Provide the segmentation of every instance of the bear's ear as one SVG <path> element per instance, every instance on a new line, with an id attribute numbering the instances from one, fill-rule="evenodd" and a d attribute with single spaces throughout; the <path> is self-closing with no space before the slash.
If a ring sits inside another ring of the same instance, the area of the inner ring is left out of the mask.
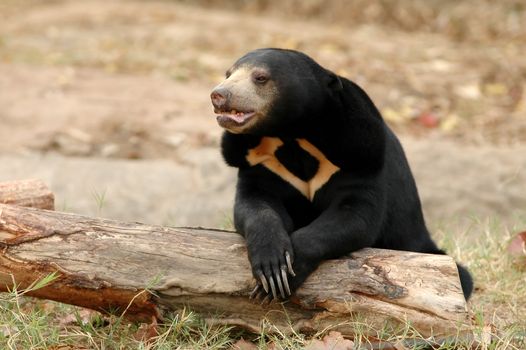
<path id="1" fill-rule="evenodd" d="M 333 91 L 339 91 L 343 89 L 343 85 L 341 80 L 339 76 L 331 71 L 330 70 L 326 70 L 326 72 L 328 76 L 328 81 L 327 86 Z"/>

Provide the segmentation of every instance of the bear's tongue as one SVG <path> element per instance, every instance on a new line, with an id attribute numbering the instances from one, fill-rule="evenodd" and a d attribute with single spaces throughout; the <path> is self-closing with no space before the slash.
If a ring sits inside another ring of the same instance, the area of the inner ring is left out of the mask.
<path id="1" fill-rule="evenodd" d="M 218 122 L 224 122 L 228 120 L 233 121 L 239 124 L 241 124 L 245 122 L 256 113 L 254 112 L 248 112 L 246 113 L 242 112 L 238 112 L 234 110 L 233 110 L 229 112 L 219 112 L 217 118 Z"/>

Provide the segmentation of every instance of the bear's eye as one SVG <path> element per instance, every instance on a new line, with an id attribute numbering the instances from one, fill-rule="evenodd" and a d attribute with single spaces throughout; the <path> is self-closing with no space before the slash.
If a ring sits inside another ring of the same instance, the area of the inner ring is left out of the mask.
<path id="1" fill-rule="evenodd" d="M 263 84 L 267 82 L 268 81 L 268 77 L 266 74 L 262 73 L 255 73 L 253 77 L 254 82 L 258 84 Z"/>

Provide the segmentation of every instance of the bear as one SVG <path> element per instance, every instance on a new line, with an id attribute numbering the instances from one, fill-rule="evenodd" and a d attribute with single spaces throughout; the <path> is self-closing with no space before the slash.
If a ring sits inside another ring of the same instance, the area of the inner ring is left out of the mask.
<path id="1" fill-rule="evenodd" d="M 212 90 L 211 99 L 218 124 L 225 129 L 221 141 L 222 156 L 227 164 L 238 169 L 234 211 L 234 225 L 237 232 L 244 236 L 253 275 L 258 283 L 250 297 L 265 302 L 285 300 L 293 294 L 322 261 L 341 257 L 363 248 L 370 247 L 438 254 L 447 254 L 437 247 L 426 227 L 416 184 L 399 140 L 385 122 L 371 99 L 357 84 L 324 68 L 304 53 L 289 49 L 267 48 L 252 51 L 239 58 L 226 73 L 226 79 Z M 472 295 L 473 283 L 469 271 L 457 263 L 462 289 L 466 300 Z"/>

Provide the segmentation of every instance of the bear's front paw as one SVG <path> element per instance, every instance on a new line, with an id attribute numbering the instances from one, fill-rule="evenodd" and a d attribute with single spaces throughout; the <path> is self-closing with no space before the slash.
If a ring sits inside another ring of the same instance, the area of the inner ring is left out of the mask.
<path id="1" fill-rule="evenodd" d="M 258 285 L 254 289 L 249 299 L 255 299 L 261 301 L 261 304 L 267 304 L 274 300 L 285 300 L 293 294 L 303 283 L 316 268 L 318 265 L 314 263 L 308 263 L 305 261 L 297 261 L 292 264 L 292 267 L 281 267 L 282 279 L 286 291 L 285 295 L 281 293 L 281 298 L 277 295 L 275 287 L 270 281 L 270 290 L 269 290 L 267 281 L 258 281 Z M 292 277 L 289 281 L 287 277 L 287 270 Z M 267 278 L 263 275 L 263 279 Z"/>
<path id="2" fill-rule="evenodd" d="M 291 290 L 289 282 L 288 275 L 295 276 L 293 268 L 293 251 L 291 245 L 285 245 L 278 244 L 268 248 L 260 248 L 250 253 L 250 260 L 254 277 L 256 277 L 257 285 L 249 297 L 252 299 L 263 300 L 264 303 L 273 299 L 278 299 L 278 293 L 284 299 L 291 295 Z"/>
<path id="3" fill-rule="evenodd" d="M 276 275 L 270 277 L 270 290 L 268 279 L 263 273 L 260 277 L 257 285 L 251 294 L 249 298 L 261 301 L 261 305 L 269 303 L 274 300 L 285 300 L 293 294 L 304 282 L 312 272 L 316 269 L 318 265 L 317 263 L 302 259 L 297 259 L 290 267 L 290 256 L 286 256 L 287 266 L 281 266 L 280 269 L 281 280 L 285 288 L 285 294 L 279 285 L 280 280 L 278 275 L 278 285 L 281 298 L 277 294 L 273 279 Z M 288 279 L 287 272 L 293 277 Z"/>

